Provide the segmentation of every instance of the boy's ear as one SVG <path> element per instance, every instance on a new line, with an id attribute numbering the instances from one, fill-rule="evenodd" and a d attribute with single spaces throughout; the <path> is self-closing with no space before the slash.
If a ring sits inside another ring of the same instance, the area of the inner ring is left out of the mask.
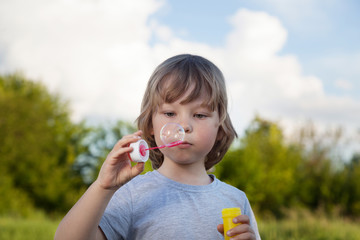
<path id="1" fill-rule="evenodd" d="M 223 138 L 224 136 L 224 132 L 221 126 L 220 126 L 218 130 L 218 131 L 217 135 L 216 140 L 219 140 Z"/>

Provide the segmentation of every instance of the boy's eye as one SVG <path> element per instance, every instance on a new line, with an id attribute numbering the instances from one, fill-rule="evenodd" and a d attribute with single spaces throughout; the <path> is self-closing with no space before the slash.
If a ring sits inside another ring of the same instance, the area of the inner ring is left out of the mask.
<path id="1" fill-rule="evenodd" d="M 194 117 L 197 118 L 202 119 L 208 117 L 206 115 L 202 114 L 194 114 Z"/>
<path id="2" fill-rule="evenodd" d="M 164 115 L 168 117 L 171 117 L 175 116 L 175 113 L 171 112 L 165 112 Z"/>

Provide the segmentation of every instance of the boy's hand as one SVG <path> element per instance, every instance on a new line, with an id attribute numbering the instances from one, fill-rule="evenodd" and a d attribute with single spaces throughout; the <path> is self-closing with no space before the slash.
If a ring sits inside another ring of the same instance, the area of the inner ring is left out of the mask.
<path id="1" fill-rule="evenodd" d="M 144 170 L 144 162 L 138 163 L 132 167 L 128 154 L 134 149 L 128 145 L 135 142 L 139 140 L 142 133 L 141 131 L 138 131 L 133 134 L 125 136 L 117 142 L 111 151 L 108 155 L 101 168 L 97 180 L 98 183 L 102 188 L 107 189 L 116 190 L 120 187 L 139 174 Z"/>
<path id="2" fill-rule="evenodd" d="M 235 240 L 239 239 L 244 240 L 255 240 L 256 238 L 255 234 L 251 226 L 250 225 L 250 221 L 248 216 L 246 215 L 239 215 L 233 219 L 233 222 L 237 224 L 241 222 L 241 224 L 231 229 L 226 233 L 225 234 Z M 218 224 L 217 229 L 220 233 L 224 234 L 224 231 L 223 224 Z"/>

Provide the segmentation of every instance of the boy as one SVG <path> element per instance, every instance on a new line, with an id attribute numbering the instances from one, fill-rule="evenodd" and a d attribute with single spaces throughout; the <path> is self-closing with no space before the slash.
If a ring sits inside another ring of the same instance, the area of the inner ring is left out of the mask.
<path id="1" fill-rule="evenodd" d="M 237 216 L 234 221 L 241 224 L 224 234 L 238 239 L 260 239 L 255 218 L 245 193 L 219 180 L 213 175 L 208 175 L 207 171 L 222 159 L 236 135 L 227 111 L 227 100 L 225 83 L 222 73 L 213 63 L 199 56 L 183 54 L 168 59 L 158 66 L 150 78 L 144 95 L 140 115 L 137 120 L 139 131 L 124 137 L 118 141 L 104 162 L 97 179 L 64 218 L 60 224 L 55 237 L 61 239 L 223 239 L 223 228 L 221 214 L 222 208 L 240 207 L 244 215 Z M 159 133 L 162 126 L 171 121 L 179 124 L 185 129 L 185 138 L 183 143 L 176 147 L 150 151 L 150 159 L 155 170 L 144 175 L 139 175 L 144 169 L 144 163 L 138 163 L 132 168 L 127 154 L 133 150 L 129 145 L 142 137 L 153 147 L 161 144 Z"/>

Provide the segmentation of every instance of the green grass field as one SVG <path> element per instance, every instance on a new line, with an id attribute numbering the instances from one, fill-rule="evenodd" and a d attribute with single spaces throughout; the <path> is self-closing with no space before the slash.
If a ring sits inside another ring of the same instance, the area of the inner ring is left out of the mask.
<path id="1" fill-rule="evenodd" d="M 262 240 L 308 240 L 360 240 L 360 224 L 343 220 L 328 220 L 323 218 L 319 219 L 315 218 L 307 218 L 300 220 L 286 220 L 276 221 L 276 220 L 264 222 L 259 222 L 259 228 Z"/>
<path id="2" fill-rule="evenodd" d="M 258 221 L 261 236 L 263 240 L 343 240 L 360 240 L 360 225 L 359 223 L 347 221 L 343 219 L 335 219 L 329 220 L 323 217 L 319 218 L 308 216 L 301 219 L 297 218 L 297 219 L 290 218 L 286 220 L 276 220 Z M 42 240 L 46 240 L 53 239 L 54 233 L 60 220 L 55 221 L 44 218 L 34 219 L 21 219 L 4 217 L 0 217 L 0 240 L 27 240 L 31 239 Z"/>
<path id="3" fill-rule="evenodd" d="M 4 217 L 0 217 L 0 240 L 27 240 L 31 239 L 42 240 L 46 240 L 53 239 L 59 221 L 55 221 L 44 218 L 29 219 L 25 219 Z"/>

